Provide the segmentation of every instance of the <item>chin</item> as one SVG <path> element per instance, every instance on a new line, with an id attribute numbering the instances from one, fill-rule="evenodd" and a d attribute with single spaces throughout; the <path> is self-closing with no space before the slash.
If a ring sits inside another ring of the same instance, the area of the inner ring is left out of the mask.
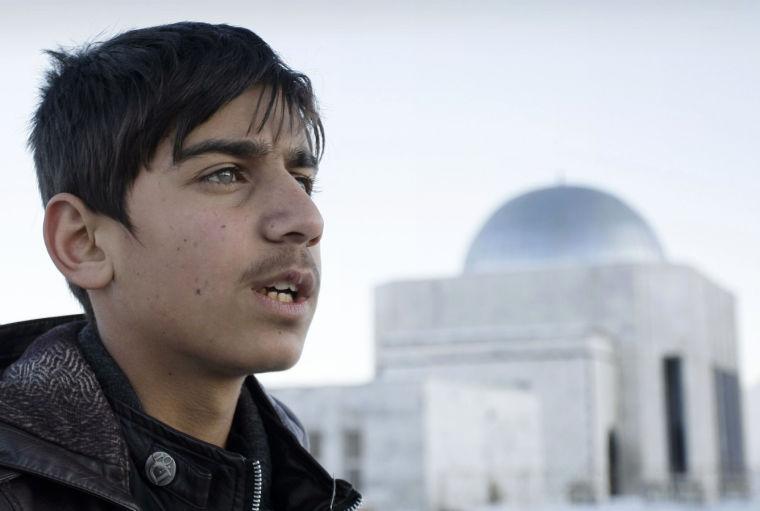
<path id="1" fill-rule="evenodd" d="M 289 359 L 274 360 L 270 363 L 266 365 L 259 365 L 249 372 L 249 374 L 256 374 L 274 372 L 278 372 L 287 370 L 293 367 L 298 361 L 299 357 L 293 357 Z"/>
<path id="2" fill-rule="evenodd" d="M 261 373 L 281 371 L 287 370 L 295 366 L 301 357 L 303 346 L 303 339 L 282 339 L 281 337 L 275 345 L 267 346 L 266 353 L 262 353 L 253 360 L 253 369 L 250 373 Z"/>

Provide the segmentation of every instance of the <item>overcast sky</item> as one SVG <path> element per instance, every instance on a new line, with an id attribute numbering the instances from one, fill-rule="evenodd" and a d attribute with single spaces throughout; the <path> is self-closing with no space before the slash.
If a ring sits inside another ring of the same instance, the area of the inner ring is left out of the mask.
<path id="1" fill-rule="evenodd" d="M 350 2 L 346 1 L 236 2 L 187 0 L 178 2 L 0 1 L 0 43 L 3 73 L 0 82 L 0 131 L 4 184 L 0 189 L 0 233 L 2 237 L 0 323 L 79 310 L 45 252 L 40 234 L 42 214 L 31 159 L 25 145 L 29 121 L 46 61 L 40 50 L 100 39 L 126 29 L 186 19 L 243 25 L 260 34 L 294 67 L 311 75 L 321 102 L 328 142 L 316 198 L 327 224 L 323 245 L 324 282 L 320 305 L 301 363 L 289 372 L 264 379 L 270 383 L 355 382 L 372 378 L 372 290 L 377 284 L 397 279 L 457 275 L 469 244 L 490 213 L 511 196 L 559 181 L 602 188 L 624 199 L 651 223 L 671 260 L 693 266 L 736 294 L 744 382 L 760 381 L 760 3 L 732 1 L 613 2 L 513 1 L 473 2 Z"/>

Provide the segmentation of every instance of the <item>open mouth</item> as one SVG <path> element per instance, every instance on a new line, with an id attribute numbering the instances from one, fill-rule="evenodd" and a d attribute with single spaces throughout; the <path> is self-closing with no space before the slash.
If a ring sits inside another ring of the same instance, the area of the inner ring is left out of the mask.
<path id="1" fill-rule="evenodd" d="M 292 303 L 298 301 L 299 295 L 297 286 L 294 283 L 280 282 L 269 286 L 260 288 L 256 292 L 267 297 L 272 300 L 285 303 Z"/>
<path id="2" fill-rule="evenodd" d="M 318 288 L 318 283 L 315 278 L 315 274 L 307 270 L 302 270 L 293 268 L 276 275 L 265 277 L 251 285 L 251 290 L 279 304 L 286 305 L 296 305 L 308 303 L 316 293 Z"/>

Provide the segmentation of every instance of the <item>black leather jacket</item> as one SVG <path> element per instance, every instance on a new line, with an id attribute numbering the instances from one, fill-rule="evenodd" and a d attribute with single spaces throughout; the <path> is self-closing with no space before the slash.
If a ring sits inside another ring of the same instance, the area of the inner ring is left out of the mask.
<path id="1" fill-rule="evenodd" d="M 130 478 L 136 476 L 130 465 L 124 433 L 92 370 L 78 348 L 77 335 L 84 325 L 81 315 L 29 321 L 0 326 L 0 506 L 0 510 L 123 510 L 144 511 L 130 490 Z M 361 497 L 347 482 L 332 478 L 303 447 L 305 432 L 291 411 L 264 392 L 254 377 L 246 382 L 266 428 L 272 463 L 272 501 L 276 511 L 356 511 L 361 503 Z M 186 509 L 215 509 L 194 501 Z"/>

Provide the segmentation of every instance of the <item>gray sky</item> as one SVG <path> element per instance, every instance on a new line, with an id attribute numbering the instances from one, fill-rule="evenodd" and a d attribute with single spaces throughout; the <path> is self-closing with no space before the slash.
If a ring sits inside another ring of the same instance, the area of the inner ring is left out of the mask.
<path id="1" fill-rule="evenodd" d="M 745 1 L 598 2 L 524 1 L 460 2 L 356 2 L 319 0 L 284 2 L 143 2 L 0 2 L 0 43 L 4 73 L 0 85 L 0 134 L 5 186 L 0 187 L 0 232 L 4 238 L 1 271 L 0 323 L 78 310 L 45 252 L 40 235 L 42 215 L 30 156 L 25 146 L 28 123 L 46 61 L 40 50 L 109 36 L 125 29 L 187 19 L 243 25 L 259 33 L 294 67 L 311 75 L 321 101 L 328 143 L 315 199 L 327 221 L 323 247 L 324 283 L 319 310 L 301 362 L 290 372 L 265 378 L 269 383 L 354 382 L 372 377 L 372 287 L 387 280 L 454 275 L 460 271 L 468 245 L 489 214 L 508 198 L 531 188 L 554 184 L 562 176 L 569 182 L 602 188 L 626 200 L 654 226 L 671 260 L 692 265 L 737 294 L 744 382 L 760 381 L 760 53 L 760 3 Z"/>

